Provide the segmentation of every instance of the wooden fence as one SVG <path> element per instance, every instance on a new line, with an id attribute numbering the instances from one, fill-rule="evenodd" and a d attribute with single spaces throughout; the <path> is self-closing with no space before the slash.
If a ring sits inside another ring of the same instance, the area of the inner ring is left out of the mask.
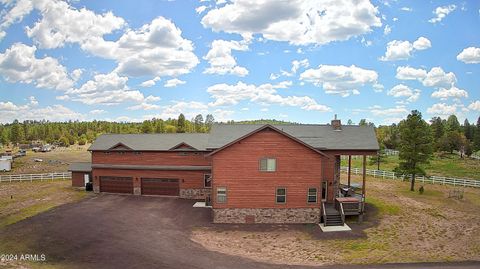
<path id="1" fill-rule="evenodd" d="M 0 183 L 3 182 L 8 182 L 29 181 L 45 181 L 62 180 L 71 179 L 72 174 L 70 173 L 72 172 L 58 172 L 56 173 L 32 174 L 7 175 L 1 175 L 0 178 Z"/>
<path id="2" fill-rule="evenodd" d="M 416 182 L 435 184 L 447 185 L 469 187 L 473 187 L 480 188 L 480 180 L 454 178 L 437 176 L 416 176 Z M 390 171 L 366 169 L 366 173 L 376 178 L 390 179 L 397 180 L 407 180 L 410 178 L 406 175 L 400 174 Z M 362 168 L 352 168 L 351 173 L 357 175 L 362 175 Z M 348 167 L 341 167 L 341 172 L 348 173 Z"/>

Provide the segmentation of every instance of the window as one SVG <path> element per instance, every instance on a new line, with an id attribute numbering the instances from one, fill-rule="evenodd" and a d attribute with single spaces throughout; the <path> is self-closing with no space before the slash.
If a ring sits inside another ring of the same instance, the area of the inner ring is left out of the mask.
<path id="1" fill-rule="evenodd" d="M 322 201 L 326 201 L 327 200 L 327 196 L 328 190 L 327 191 L 328 182 L 326 181 L 322 181 Z"/>
<path id="2" fill-rule="evenodd" d="M 209 188 L 211 188 L 212 185 L 210 184 L 212 183 L 211 180 L 211 174 L 204 174 L 204 187 Z"/>
<path id="3" fill-rule="evenodd" d="M 103 153 L 107 155 L 111 153 L 109 151 L 105 151 L 107 152 L 105 152 Z"/>
<path id="4" fill-rule="evenodd" d="M 181 156 L 187 156 L 190 155 L 186 152 L 178 152 L 178 155 Z"/>
<path id="5" fill-rule="evenodd" d="M 276 159 L 272 158 L 264 158 L 260 159 L 260 171 L 268 172 L 272 172 L 276 171 Z"/>
<path id="6" fill-rule="evenodd" d="M 142 153 L 138 151 L 136 151 L 135 150 L 134 155 L 140 155 Z"/>
<path id="7" fill-rule="evenodd" d="M 226 187 L 217 187 L 217 203 L 226 203 L 227 196 Z"/>
<path id="8" fill-rule="evenodd" d="M 317 188 L 308 188 L 307 201 L 309 203 L 317 203 Z"/>
<path id="9" fill-rule="evenodd" d="M 280 188 L 277 188 L 276 191 L 276 203 L 278 203 L 282 204 L 286 203 L 286 188 L 282 188 L 284 187 Z"/>

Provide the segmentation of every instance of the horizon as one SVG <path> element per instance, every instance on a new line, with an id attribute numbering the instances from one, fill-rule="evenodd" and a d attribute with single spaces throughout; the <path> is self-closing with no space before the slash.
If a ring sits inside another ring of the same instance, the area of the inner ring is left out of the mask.
<path id="1" fill-rule="evenodd" d="M 271 119 L 304 124 L 328 124 L 336 113 L 344 124 L 350 119 L 357 124 L 362 118 L 379 126 L 397 124 L 413 110 L 419 110 L 427 123 L 434 116 L 444 119 L 454 114 L 462 125 L 465 119 L 475 124 L 480 115 L 480 35 L 474 33 L 475 25 L 480 25 L 480 2 L 439 1 L 435 2 L 377 0 L 346 1 L 340 6 L 332 1 L 315 5 L 308 1 L 266 1 L 262 3 L 247 3 L 243 0 L 158 1 L 142 0 L 132 2 L 48 1 L 33 1 L 3 1 L 0 6 L 0 124 L 29 120 L 57 122 L 78 121 L 86 122 L 99 121 L 139 123 L 145 120 L 176 118 L 182 112 L 188 120 L 199 114 L 212 114 L 218 122 Z"/>

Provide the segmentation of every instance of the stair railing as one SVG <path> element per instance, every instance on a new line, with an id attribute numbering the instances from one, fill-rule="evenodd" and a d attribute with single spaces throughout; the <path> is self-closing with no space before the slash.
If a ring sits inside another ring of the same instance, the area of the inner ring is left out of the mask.
<path id="1" fill-rule="evenodd" d="M 340 202 L 339 205 L 340 203 L 340 212 L 342 221 L 342 225 L 346 224 L 345 223 L 345 215 L 343 207 L 343 203 Z"/>
<path id="2" fill-rule="evenodd" d="M 322 211 L 325 227 L 327 224 L 327 216 L 325 207 L 325 203 L 322 201 Z"/>

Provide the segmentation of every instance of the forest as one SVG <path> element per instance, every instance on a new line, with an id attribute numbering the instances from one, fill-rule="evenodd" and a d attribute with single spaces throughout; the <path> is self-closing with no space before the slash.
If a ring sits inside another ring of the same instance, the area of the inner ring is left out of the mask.
<path id="1" fill-rule="evenodd" d="M 124 122 L 93 121 L 87 122 L 74 121 L 62 122 L 36 121 L 26 121 L 20 122 L 16 120 L 9 124 L 0 125 L 0 144 L 4 145 L 13 146 L 20 144 L 28 144 L 35 141 L 66 146 L 76 144 L 85 144 L 93 141 L 98 135 L 106 133 L 181 133 L 208 132 L 211 126 L 215 121 L 214 116 L 210 114 L 204 116 L 200 114 L 189 120 L 181 113 L 177 119 L 156 119 L 146 120 L 140 123 Z M 462 125 L 454 114 L 445 119 L 434 117 L 428 121 L 432 138 L 434 151 L 441 152 L 447 152 L 460 151 L 467 155 L 480 150 L 480 116 L 474 125 L 466 119 Z M 375 127 L 378 140 L 382 148 L 398 149 L 400 138 L 399 124 L 394 124 L 387 126 L 377 126 L 363 119 L 357 124 L 362 125 L 371 125 Z M 239 121 L 229 121 L 225 124 L 239 123 L 244 124 L 252 123 L 289 124 L 297 124 L 292 122 L 264 119 L 259 120 Z M 350 119 L 345 124 L 354 124 Z"/>

